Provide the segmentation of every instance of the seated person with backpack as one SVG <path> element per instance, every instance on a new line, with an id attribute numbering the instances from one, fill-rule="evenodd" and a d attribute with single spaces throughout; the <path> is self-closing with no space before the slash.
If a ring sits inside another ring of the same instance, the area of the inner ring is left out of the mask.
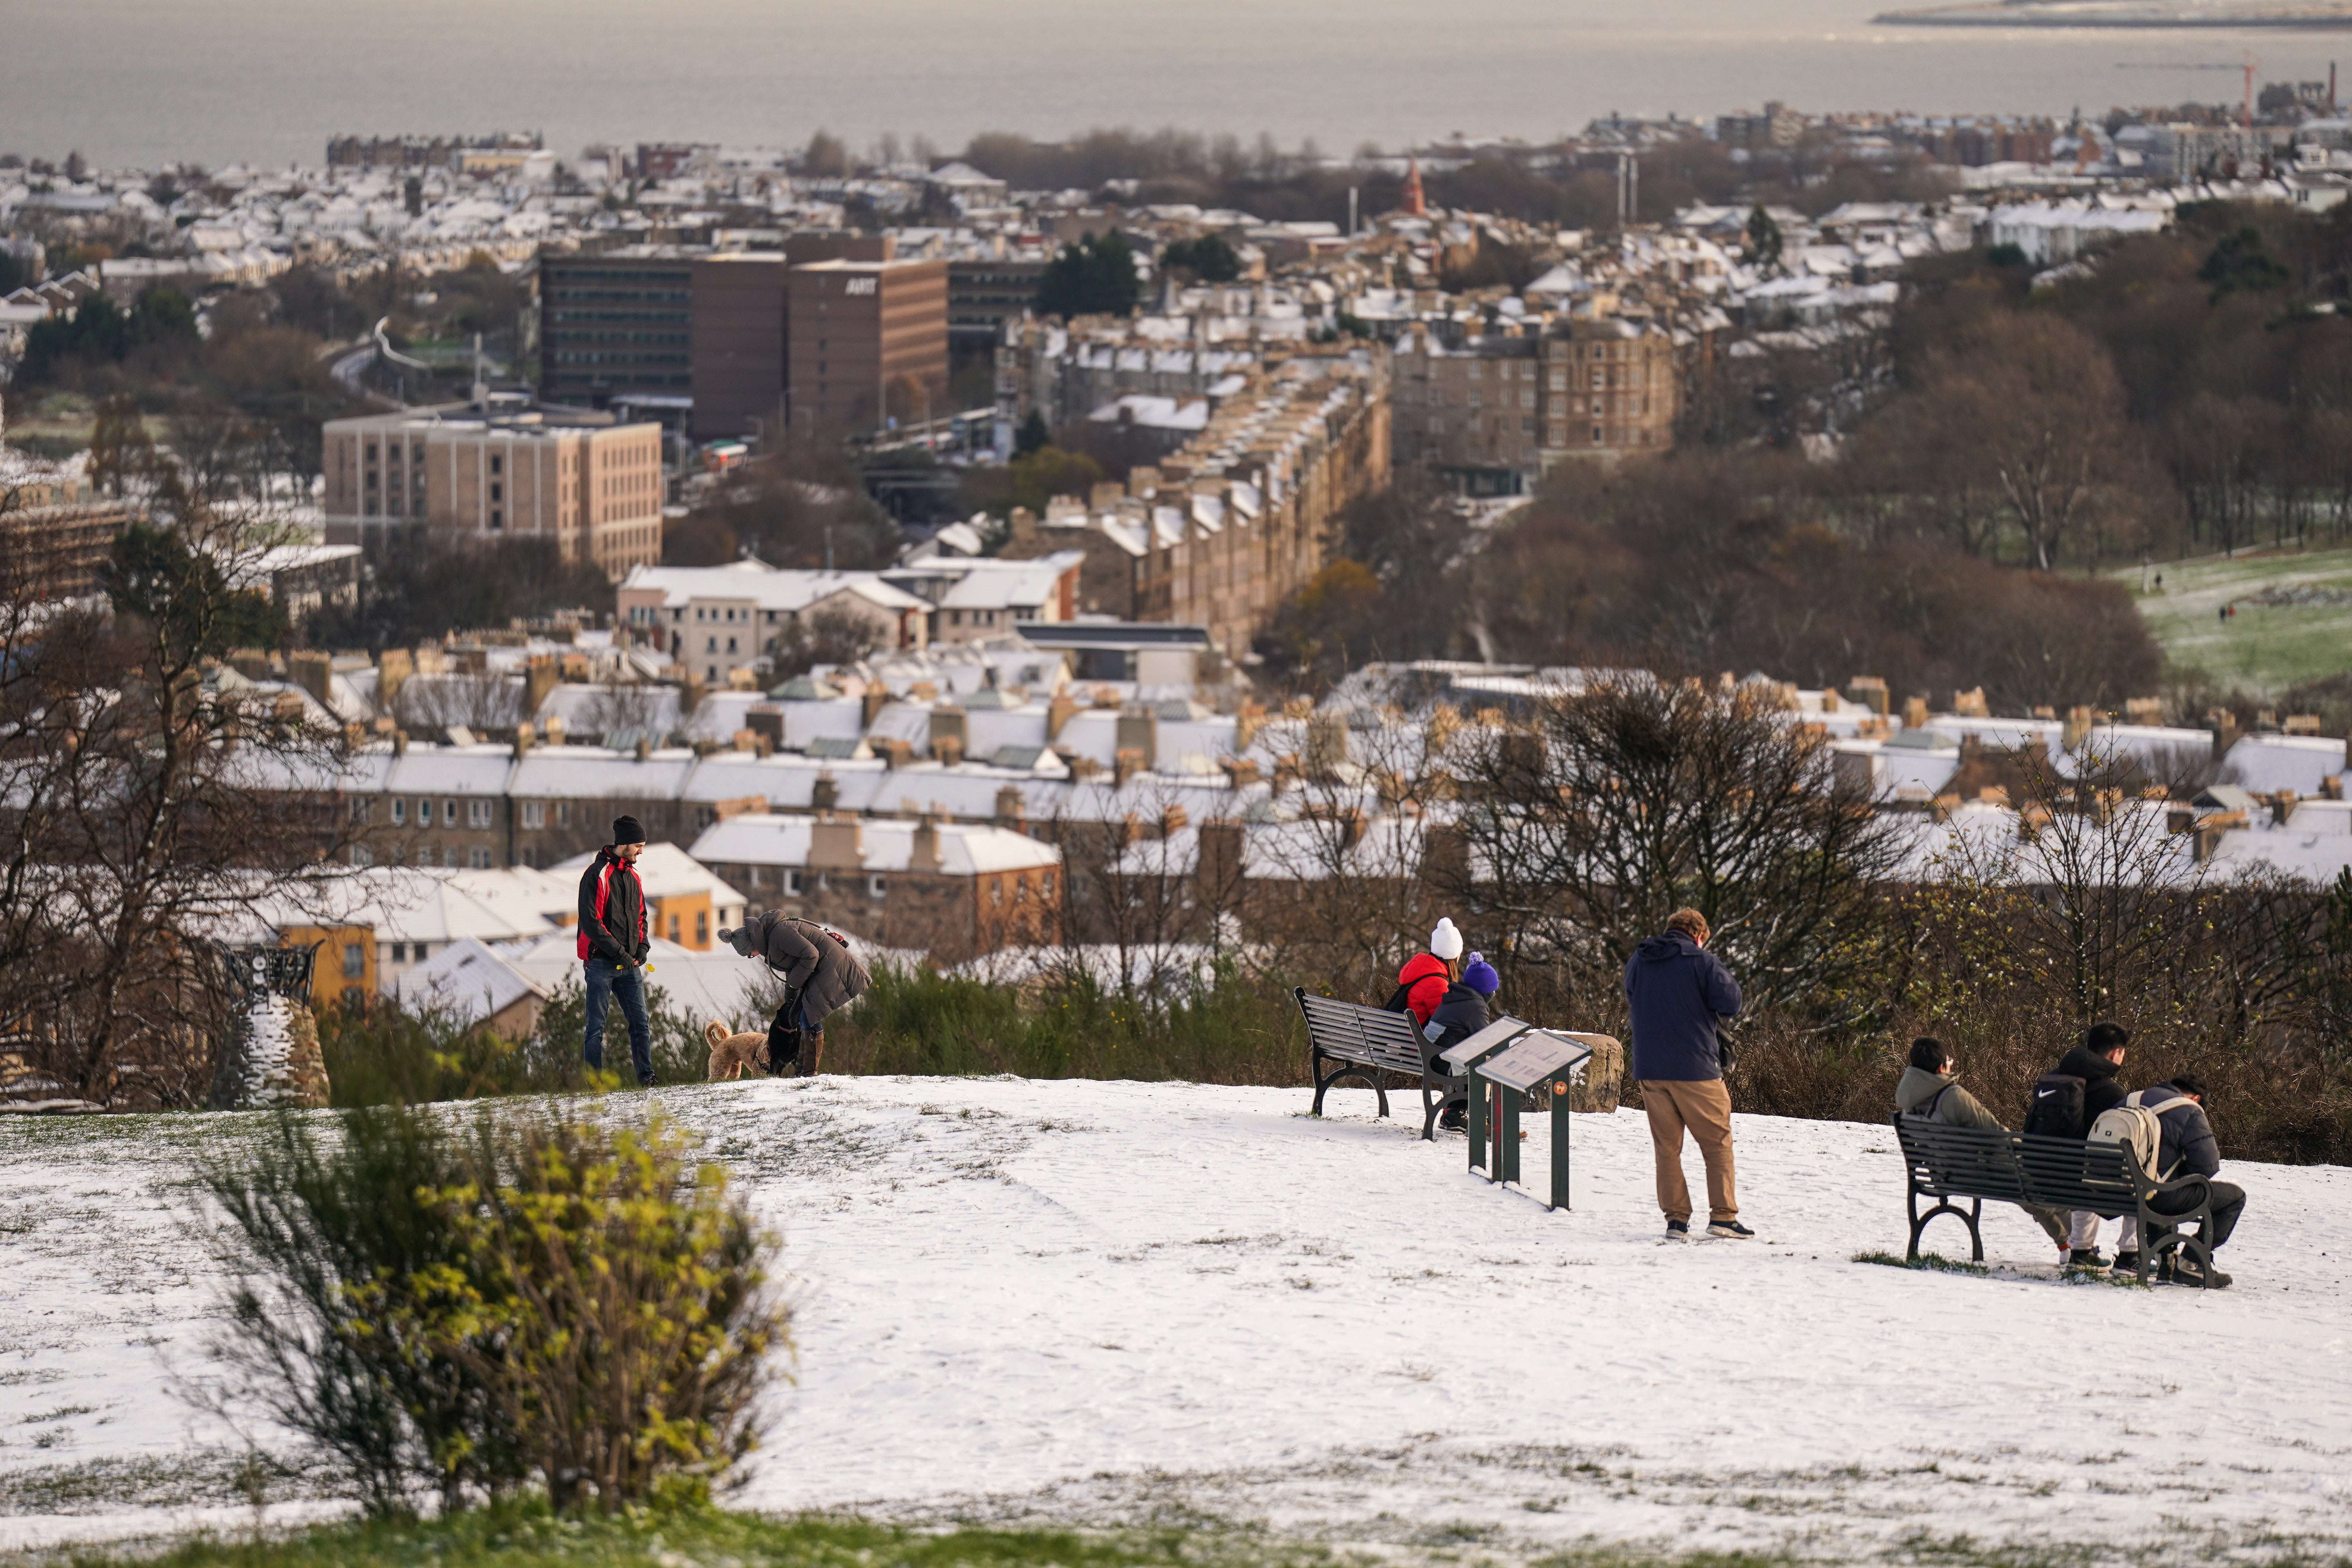
<path id="1" fill-rule="evenodd" d="M 2167 1183 L 2189 1174 L 2208 1178 L 2212 1214 L 2200 1239 L 2209 1250 L 2216 1250 L 2230 1238 L 2245 1204 L 2245 1192 L 2238 1185 L 2212 1179 L 2220 1169 L 2218 1144 L 2202 1104 L 2205 1086 L 2196 1076 L 2185 1073 L 2128 1096 L 2093 1123 L 2093 1139 L 2133 1142 L 2147 1173 Z M 2200 1267 L 2194 1255 L 2182 1251 L 2169 1255 L 2169 1277 L 2183 1282 L 2226 1289 L 2231 1278 L 2215 1268 L 2210 1279 L 2200 1281 Z M 2185 1214 L 2194 1205 L 2188 1194 L 2158 1194 L 2149 1205 L 2159 1214 Z M 2139 1260 L 2135 1244 L 2126 1220 L 2126 1240 L 2115 1261 L 2116 1268 L 2137 1270 Z"/>
<path id="2" fill-rule="evenodd" d="M 2082 1140 L 2098 1117 L 2124 1100 L 2126 1094 L 2118 1076 L 2129 1037 L 2126 1029 L 2109 1019 L 2095 1024 L 2053 1070 L 2035 1082 L 2022 1131 L 2028 1134 Z M 2101 1216 L 2093 1211 L 2074 1211 L 2069 1238 L 2069 1266 L 2099 1268 L 2107 1267 L 2107 1260 L 2096 1249 Z M 2118 1246 L 2128 1240 L 2130 1221 L 2126 1219 Z"/>
<path id="3" fill-rule="evenodd" d="M 1940 1042 L 1924 1037 L 1912 1043 L 1906 1068 L 1895 1088 L 1896 1110 L 1906 1117 L 1943 1124 L 2000 1131 L 2008 1130 L 1967 1090 L 1957 1084 L 1952 1059 Z M 2019 1205 L 2053 1239 L 2063 1258 L 2069 1253 L 2068 1224 L 2059 1212 L 2032 1205 Z"/>
<path id="4" fill-rule="evenodd" d="M 1410 1011 L 1417 1028 L 1425 1026 L 1451 985 L 1460 978 L 1462 955 L 1465 945 L 1462 935 L 1450 919 L 1443 916 L 1431 934 L 1429 949 L 1410 958 L 1398 973 L 1398 988 L 1383 1006 L 1389 1012 Z"/>
<path id="5" fill-rule="evenodd" d="M 1442 1075 L 1445 1069 L 1438 1059 L 1442 1053 L 1486 1027 L 1490 1021 L 1488 1001 L 1499 988 L 1498 973 L 1476 952 L 1469 954 L 1460 978 L 1451 983 L 1423 1029 L 1424 1058 L 1432 1073 Z M 1438 1127 L 1450 1131 L 1465 1131 L 1468 1085 L 1465 1079 L 1462 1089 L 1449 1095 L 1439 1120 Z"/>

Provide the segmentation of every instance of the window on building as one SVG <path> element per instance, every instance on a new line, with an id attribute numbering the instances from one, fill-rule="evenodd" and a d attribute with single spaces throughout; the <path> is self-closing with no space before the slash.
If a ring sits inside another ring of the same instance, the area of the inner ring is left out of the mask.
<path id="1" fill-rule="evenodd" d="M 1002 880 L 993 879 L 989 882 L 991 908 L 1001 908 L 1003 902 L 1003 888 Z"/>
<path id="2" fill-rule="evenodd" d="M 731 655 L 738 652 L 738 641 L 736 637 L 731 637 L 727 639 L 727 652 Z"/>
<path id="3" fill-rule="evenodd" d="M 716 665 L 707 666 L 707 673 L 706 678 L 708 681 L 715 683 L 719 678 Z"/>
<path id="4" fill-rule="evenodd" d="M 489 487 L 489 498 L 491 501 L 497 502 L 502 501 L 502 483 L 497 482 L 492 482 Z"/>
<path id="5" fill-rule="evenodd" d="M 1044 873 L 1041 881 L 1041 897 L 1049 902 L 1055 896 L 1055 874 L 1050 870 Z"/>
<path id="6" fill-rule="evenodd" d="M 503 470 L 503 455 L 494 454 L 489 458 L 489 472 L 494 475 L 501 474 Z"/>
<path id="7" fill-rule="evenodd" d="M 429 798 L 419 798 L 415 804 L 416 823 L 421 826 L 429 826 L 433 821 L 433 804 Z"/>
<path id="8" fill-rule="evenodd" d="M 668 940 L 675 943 L 680 942 L 682 926 L 682 917 L 677 913 L 671 913 L 668 918 Z"/>
<path id="9" fill-rule="evenodd" d="M 364 797 L 354 797 L 349 803 L 349 819 L 353 824 L 366 824 L 370 816 L 371 801 Z"/>
<path id="10" fill-rule="evenodd" d="M 545 826 L 545 803 L 539 801 L 525 801 L 520 805 L 521 826 L 527 829 L 537 829 Z"/>
<path id="11" fill-rule="evenodd" d="M 489 512 L 488 524 L 489 528 L 494 531 L 502 530 L 503 523 L 502 510 L 499 508 L 492 508 Z"/>
<path id="12" fill-rule="evenodd" d="M 413 944 L 414 956 L 417 962 L 425 962 L 429 956 L 429 943 L 423 942 L 418 942 Z"/>
<path id="13" fill-rule="evenodd" d="M 1591 426 L 1591 444 L 1597 446 L 1601 444 L 1601 429 L 1598 425 Z"/>
<path id="14" fill-rule="evenodd" d="M 875 874 L 868 876 L 866 891 L 870 898 L 878 899 L 885 897 L 887 889 L 886 878 L 882 875 Z"/>
<path id="15" fill-rule="evenodd" d="M 572 819 L 572 807 L 570 802 L 559 802 L 557 807 L 557 820 L 559 826 L 570 826 Z"/>
<path id="16" fill-rule="evenodd" d="M 394 942 L 390 945 L 390 961 L 397 964 L 406 963 L 407 946 L 406 942 Z"/>
<path id="17" fill-rule="evenodd" d="M 485 827 L 490 826 L 492 818 L 492 802 L 487 799 L 472 800 L 467 803 L 467 817 L 469 826 Z"/>
<path id="18" fill-rule="evenodd" d="M 363 945 L 358 942 L 347 942 L 341 946 L 341 975 L 345 981 L 356 981 L 363 978 L 365 971 L 365 957 Z"/>
<path id="19" fill-rule="evenodd" d="M 457 825 L 458 814 L 458 803 L 454 799 L 445 800 L 443 820 L 446 825 L 452 826 Z"/>
<path id="20" fill-rule="evenodd" d="M 373 865 L 373 854 L 368 846 L 356 844 L 349 847 L 348 858 L 349 864 L 356 868 L 365 868 Z"/>
<path id="21" fill-rule="evenodd" d="M 718 647 L 717 637 L 713 637 L 707 639 L 706 653 L 716 653 Z"/>
<path id="22" fill-rule="evenodd" d="M 706 947 L 709 944 L 709 912 L 706 910 L 698 910 L 695 919 L 695 944 L 698 948 Z"/>
<path id="23" fill-rule="evenodd" d="M 800 869 L 789 869 L 784 874 L 784 889 L 789 896 L 797 897 L 803 895 L 805 884 L 805 874 Z"/>
<path id="24" fill-rule="evenodd" d="M 447 868 L 458 868 L 461 864 L 459 848 L 454 845 L 444 847 L 442 853 L 442 865 Z"/>

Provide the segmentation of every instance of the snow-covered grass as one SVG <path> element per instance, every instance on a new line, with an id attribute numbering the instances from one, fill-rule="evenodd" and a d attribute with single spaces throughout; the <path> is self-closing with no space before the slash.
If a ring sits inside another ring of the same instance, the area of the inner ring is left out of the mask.
<path id="1" fill-rule="evenodd" d="M 2222 1294 L 2064 1280 L 2041 1232 L 2015 1210 L 1988 1209 L 1986 1274 L 1884 1267 L 1857 1254 L 1904 1252 L 1900 1170 L 1883 1126 L 1738 1118 L 1746 1241 L 1661 1242 L 1640 1115 L 1576 1117 L 1576 1208 L 1560 1214 L 1465 1173 L 1461 1142 L 1423 1144 L 1347 1089 L 1314 1121 L 1303 1090 L 1065 1080 L 834 1079 L 688 1087 L 655 1097 L 707 1137 L 784 1233 L 799 1304 L 800 1377 L 740 1507 L 927 1525 L 1199 1527 L 1213 1536 L 1454 1560 L 1714 1552 L 1941 1562 L 2341 1560 L 2352 1537 L 2352 1183 L 2342 1167 L 2231 1166 L 2252 1196 Z M 173 1399 L 170 1377 L 194 1372 L 214 1285 L 183 1220 L 191 1153 L 249 1119 L 18 1119 L 1 1126 L 0 1548 L 243 1523 L 243 1440 Z M 313 1484 L 269 1481 L 284 1519 L 314 1516 Z M 1943 1219 L 1927 1245 L 1964 1258 L 1964 1229 Z M 1530 1173 L 1548 1157 L 1540 1125 L 1526 1149 Z"/>
<path id="2" fill-rule="evenodd" d="M 2162 574 L 2164 585 L 2138 596 L 2139 606 L 2152 634 L 2177 665 L 2206 672 L 2219 681 L 2259 694 L 2273 694 L 2299 682 L 2343 672 L 2346 637 L 2352 635 L 2352 550 L 2264 551 L 2151 564 L 2147 574 Z M 2136 565 L 2109 574 L 2138 591 L 2142 569 Z M 2223 605 L 2235 603 L 2240 613 L 2227 621 L 2218 615 Z"/>

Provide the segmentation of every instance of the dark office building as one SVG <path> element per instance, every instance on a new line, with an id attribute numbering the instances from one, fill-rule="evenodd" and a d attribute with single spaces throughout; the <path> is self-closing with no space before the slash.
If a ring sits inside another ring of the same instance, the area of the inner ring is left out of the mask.
<path id="1" fill-rule="evenodd" d="M 543 401 L 603 409 L 625 402 L 668 425 L 684 425 L 699 441 L 755 435 L 785 406 L 791 358 L 789 267 L 824 261 L 887 262 L 895 250 L 890 237 L 836 233 L 790 235 L 782 250 L 715 252 L 702 247 L 636 245 L 599 253 L 542 253 L 540 259 Z"/>
<path id="2" fill-rule="evenodd" d="M 814 232 L 788 237 L 783 250 L 722 252 L 699 257 L 693 264 L 691 349 L 693 407 L 690 430 L 698 441 L 755 435 L 784 409 L 787 392 L 790 335 L 788 267 L 828 260 L 887 261 L 895 250 L 891 237 Z"/>
<path id="3" fill-rule="evenodd" d="M 894 418 L 904 424 L 948 413 L 947 263 L 940 261 L 862 261 L 843 259 L 793 266 L 790 270 L 789 413 L 795 431 L 872 431 Z"/>
<path id="4" fill-rule="evenodd" d="M 951 347 L 958 352 L 992 349 L 1001 340 L 1003 324 L 1033 309 L 1045 262 L 1042 259 L 950 261 L 948 276 L 948 329 Z"/>
<path id="5" fill-rule="evenodd" d="M 541 398 L 550 403 L 603 408 L 619 393 L 690 397 L 692 392 L 691 329 L 695 256 L 677 247 L 636 246 L 597 254 L 542 252 L 540 258 Z"/>

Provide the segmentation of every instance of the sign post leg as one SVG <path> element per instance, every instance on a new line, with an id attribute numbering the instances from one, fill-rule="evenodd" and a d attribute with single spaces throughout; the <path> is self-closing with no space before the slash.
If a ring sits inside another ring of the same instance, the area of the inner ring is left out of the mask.
<path id="1" fill-rule="evenodd" d="M 1487 1107 L 1488 1092 L 1485 1085 L 1474 1077 L 1469 1079 L 1467 1142 L 1468 1145 L 1468 1165 L 1471 1170 L 1481 1170 L 1486 1165 L 1488 1129 Z"/>
<path id="2" fill-rule="evenodd" d="M 1551 1085 L 1552 1134 L 1551 1209 L 1570 1208 L 1570 1131 L 1571 1125 L 1570 1086 L 1566 1080 L 1558 1080 Z"/>

